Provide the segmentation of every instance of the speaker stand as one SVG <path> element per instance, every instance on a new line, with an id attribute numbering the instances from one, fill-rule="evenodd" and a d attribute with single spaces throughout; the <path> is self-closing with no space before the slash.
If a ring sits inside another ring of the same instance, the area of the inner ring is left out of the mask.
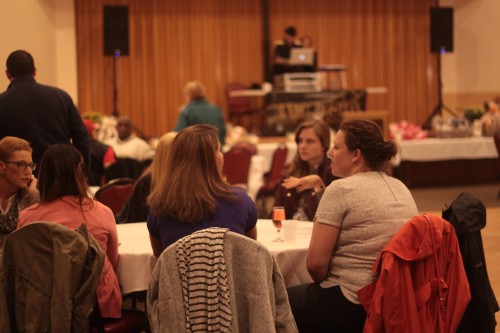
<path id="1" fill-rule="evenodd" d="M 428 117 L 427 117 L 422 126 L 422 129 L 426 130 L 430 130 L 431 126 L 432 118 L 437 115 L 442 115 L 442 110 L 444 109 L 453 116 L 457 117 L 457 113 L 452 110 L 442 102 L 442 90 L 441 67 L 441 55 L 446 52 L 443 49 L 442 52 L 438 53 L 437 64 L 438 87 L 438 102 L 436 106 Z"/>
<path id="2" fill-rule="evenodd" d="M 117 49 L 114 51 L 113 60 L 113 73 L 112 77 L 113 85 L 113 110 L 112 115 L 115 117 L 119 117 L 119 114 L 117 106 L 117 98 L 118 94 L 117 85 L 117 74 L 116 76 L 117 68 L 116 70 L 117 64 L 117 60 L 121 55 L 121 50 Z"/>

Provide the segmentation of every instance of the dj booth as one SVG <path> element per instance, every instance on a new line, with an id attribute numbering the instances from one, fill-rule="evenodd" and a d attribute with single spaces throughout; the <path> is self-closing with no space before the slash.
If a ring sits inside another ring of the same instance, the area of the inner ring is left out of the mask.
<path id="1" fill-rule="evenodd" d="M 281 135 L 287 132 L 294 131 L 298 124 L 306 120 L 313 118 L 318 119 L 324 119 L 332 128 L 337 129 L 342 119 L 342 113 L 346 111 L 362 110 L 366 109 L 366 89 L 343 89 L 339 90 L 332 90 L 291 92 L 283 90 L 274 90 L 265 96 L 265 122 L 263 135 Z"/>

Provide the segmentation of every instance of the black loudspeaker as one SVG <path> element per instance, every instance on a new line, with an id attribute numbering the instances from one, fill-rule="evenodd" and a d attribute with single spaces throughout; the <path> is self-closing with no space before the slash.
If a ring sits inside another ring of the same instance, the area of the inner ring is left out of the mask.
<path id="1" fill-rule="evenodd" d="M 453 52 L 453 7 L 431 7 L 430 16 L 430 22 L 431 44 L 430 46 L 431 52 Z"/>
<path id="2" fill-rule="evenodd" d="M 128 6 L 104 6 L 104 55 L 113 55 L 117 56 L 129 54 L 129 33 Z M 119 54 L 114 54 L 119 51 Z"/>

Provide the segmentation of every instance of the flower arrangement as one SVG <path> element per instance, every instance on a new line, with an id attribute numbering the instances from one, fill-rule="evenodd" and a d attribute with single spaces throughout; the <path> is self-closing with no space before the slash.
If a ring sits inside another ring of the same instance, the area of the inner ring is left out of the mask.
<path id="1" fill-rule="evenodd" d="M 95 124 L 99 124 L 101 123 L 104 116 L 102 113 L 95 111 L 88 111 L 84 113 L 83 112 L 82 117 L 83 119 L 87 119 L 91 121 L 91 122 Z"/>
<path id="2" fill-rule="evenodd" d="M 481 107 L 477 106 L 473 106 L 466 108 L 464 111 L 464 116 L 469 122 L 471 124 L 475 121 L 473 120 L 481 119 L 485 112 L 484 111 Z"/>

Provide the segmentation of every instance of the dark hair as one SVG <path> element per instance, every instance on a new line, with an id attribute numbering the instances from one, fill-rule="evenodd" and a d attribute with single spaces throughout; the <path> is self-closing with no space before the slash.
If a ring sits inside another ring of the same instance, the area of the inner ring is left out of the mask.
<path id="1" fill-rule="evenodd" d="M 297 35 L 297 31 L 295 27 L 294 26 L 290 26 L 288 27 L 284 30 L 285 34 L 290 35 L 290 36 L 295 37 Z"/>
<path id="2" fill-rule="evenodd" d="M 85 199 L 90 199 L 87 190 L 86 179 L 83 170 L 83 159 L 81 154 L 76 148 L 69 144 L 56 144 L 49 147 L 43 155 L 40 163 L 39 176 L 37 187 L 40 193 L 40 202 L 51 202 L 63 196 L 70 195 L 79 197 L 81 205 Z"/>
<path id="3" fill-rule="evenodd" d="M 342 123 L 339 130 L 343 132 L 345 136 L 345 143 L 348 149 L 352 151 L 359 149 L 363 156 L 368 167 L 374 171 L 379 171 L 383 169 L 391 158 L 397 154 L 397 146 L 391 141 L 385 141 L 381 130 L 375 122 L 368 120 L 352 120 Z"/>
<path id="4" fill-rule="evenodd" d="M 6 66 L 8 71 L 10 75 L 14 78 L 25 75 L 33 75 L 34 71 L 35 71 L 34 60 L 30 53 L 26 51 L 22 50 L 16 50 L 9 55 L 6 62 Z"/>
<path id="5" fill-rule="evenodd" d="M 320 140 L 325 157 L 331 143 L 330 131 L 330 127 L 325 121 L 319 120 L 309 120 L 299 124 L 295 132 L 295 141 L 298 146 L 299 142 L 299 137 L 301 132 L 305 129 L 311 128 L 319 139 Z M 296 154 L 293 160 L 288 166 L 286 174 L 288 176 L 302 177 L 309 174 L 309 168 L 308 163 L 301 160 L 299 153 L 297 148 Z"/>

